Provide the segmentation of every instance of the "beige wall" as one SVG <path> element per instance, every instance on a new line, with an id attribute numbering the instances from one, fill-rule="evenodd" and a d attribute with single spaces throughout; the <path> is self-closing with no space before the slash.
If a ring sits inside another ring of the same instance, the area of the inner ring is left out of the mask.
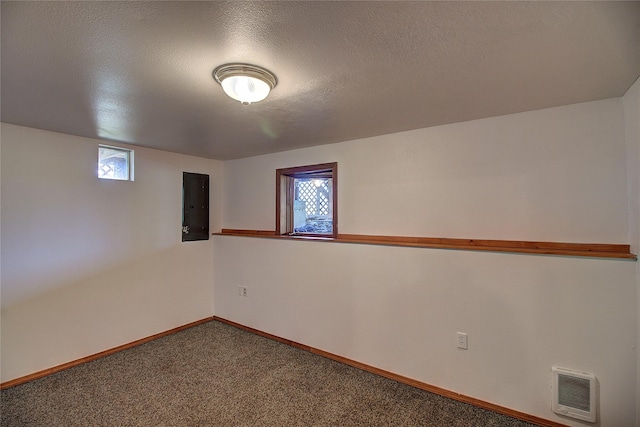
<path id="1" fill-rule="evenodd" d="M 640 253 L 640 78 L 627 92 L 623 98 L 623 103 L 625 115 L 625 130 L 627 153 L 628 197 L 629 241 L 635 254 Z M 636 343 L 640 346 L 640 263 L 636 263 L 637 271 L 636 275 L 637 285 L 637 309 L 636 313 L 638 322 Z M 637 411 L 636 426 L 640 427 L 640 351 L 637 350 L 637 366 L 636 371 L 637 379 Z"/>
<path id="2" fill-rule="evenodd" d="M 275 201 L 273 195 L 275 168 L 320 162 L 339 161 L 339 229 L 341 233 L 372 234 L 588 242 L 627 242 L 627 229 L 624 127 L 621 99 L 617 98 L 595 102 L 455 124 L 276 154 L 225 162 L 224 227 L 230 228 L 274 229 Z"/>
<path id="3" fill-rule="evenodd" d="M 135 182 L 100 181 L 96 175 L 98 141 L 90 139 L 10 125 L 2 124 L 1 284 L 2 310 L 2 382 L 6 381 L 140 339 L 212 315 L 213 241 L 181 243 L 181 223 L 182 171 L 209 173 L 212 199 L 211 227 L 220 228 L 221 162 L 135 147 Z"/>
<path id="4" fill-rule="evenodd" d="M 292 340 L 476 398 L 571 425 L 582 425 L 554 415 L 550 409 L 550 370 L 553 365 L 594 373 L 600 381 L 600 424 L 626 426 L 635 424 L 636 386 L 636 263 L 630 261 L 366 246 L 217 236 L 215 240 L 214 309 L 216 315 Z M 223 227 L 228 228 L 274 229 L 275 168 L 335 161 L 339 162 L 339 229 L 342 233 L 614 243 L 628 243 L 625 128 L 623 102 L 618 98 L 382 136 L 368 139 L 225 162 L 224 173 Z M 469 333 L 469 351 L 456 349 L 456 331 Z M 237 295 L 239 285 L 248 287 L 247 299 Z"/>

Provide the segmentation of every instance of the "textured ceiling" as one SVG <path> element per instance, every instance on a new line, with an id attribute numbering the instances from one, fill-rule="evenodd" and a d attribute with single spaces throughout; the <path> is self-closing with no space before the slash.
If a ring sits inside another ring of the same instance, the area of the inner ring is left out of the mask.
<path id="1" fill-rule="evenodd" d="M 640 2 L 345 2 L 1 2 L 1 118 L 3 122 L 218 159 L 238 158 L 401 131 L 623 95 L 640 74 Z M 279 83 L 266 100 L 246 107 L 228 98 L 210 75 L 216 66 L 229 62 L 249 62 L 271 69 Z"/>

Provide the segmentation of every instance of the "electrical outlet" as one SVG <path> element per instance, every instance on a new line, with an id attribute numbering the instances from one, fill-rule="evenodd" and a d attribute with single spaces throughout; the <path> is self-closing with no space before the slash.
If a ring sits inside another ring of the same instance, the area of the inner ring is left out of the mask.
<path id="1" fill-rule="evenodd" d="M 247 287 L 245 286 L 238 286 L 238 295 L 242 297 L 246 297 L 247 295 Z"/>
<path id="2" fill-rule="evenodd" d="M 468 349 L 468 337 L 467 333 L 457 332 L 457 348 L 458 348 L 466 350 Z"/>

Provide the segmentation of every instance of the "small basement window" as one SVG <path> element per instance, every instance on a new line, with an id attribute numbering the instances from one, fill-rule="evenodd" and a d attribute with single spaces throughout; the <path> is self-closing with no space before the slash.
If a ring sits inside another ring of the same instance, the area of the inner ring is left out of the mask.
<path id="1" fill-rule="evenodd" d="M 337 163 L 326 163 L 315 165 L 277 169 L 276 174 L 276 234 L 305 235 L 312 236 L 337 237 Z"/>
<path id="2" fill-rule="evenodd" d="M 121 180 L 126 180 L 133 181 L 133 150 L 102 145 L 99 145 L 98 154 L 98 177 L 102 179 Z"/>

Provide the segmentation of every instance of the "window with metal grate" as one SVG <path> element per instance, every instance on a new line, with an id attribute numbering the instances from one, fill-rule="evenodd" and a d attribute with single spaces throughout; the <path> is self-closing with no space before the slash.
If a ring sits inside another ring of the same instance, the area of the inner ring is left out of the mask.
<path id="1" fill-rule="evenodd" d="M 337 237 L 337 163 L 322 164 L 279 169 L 276 172 L 276 233 L 314 236 Z"/>

